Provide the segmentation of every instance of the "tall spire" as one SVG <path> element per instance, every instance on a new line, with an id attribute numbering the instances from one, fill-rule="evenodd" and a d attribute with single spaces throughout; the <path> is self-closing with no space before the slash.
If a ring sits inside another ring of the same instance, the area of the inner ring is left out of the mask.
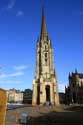
<path id="1" fill-rule="evenodd" d="M 75 69 L 75 73 L 77 74 L 77 69 Z"/>
<path id="2" fill-rule="evenodd" d="M 44 6 L 42 9 L 42 18 L 41 31 L 41 38 L 43 36 L 47 36 L 47 31 L 46 26 L 46 22 L 44 10 Z"/>

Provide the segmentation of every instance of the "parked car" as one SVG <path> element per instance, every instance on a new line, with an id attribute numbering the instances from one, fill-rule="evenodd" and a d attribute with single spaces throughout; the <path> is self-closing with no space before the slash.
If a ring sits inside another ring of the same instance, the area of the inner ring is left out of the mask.
<path id="1" fill-rule="evenodd" d="M 29 119 L 30 119 L 30 115 L 29 117 L 28 114 L 24 113 L 22 113 L 19 118 L 18 121 L 21 125 L 22 124 L 26 125 L 27 124 Z"/>

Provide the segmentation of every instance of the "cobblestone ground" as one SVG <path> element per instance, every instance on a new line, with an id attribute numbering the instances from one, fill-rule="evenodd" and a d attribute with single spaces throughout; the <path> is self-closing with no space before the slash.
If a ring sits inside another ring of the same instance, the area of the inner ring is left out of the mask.
<path id="1" fill-rule="evenodd" d="M 21 114 L 22 113 L 26 113 L 30 115 L 31 116 L 32 111 L 32 107 L 23 107 L 25 108 L 20 108 L 12 110 L 8 110 L 6 116 L 6 125 L 17 125 L 17 123 L 18 119 Z"/>
<path id="2" fill-rule="evenodd" d="M 83 113 L 81 109 L 79 113 L 79 111 L 71 111 L 68 106 L 67 109 L 64 105 L 64 107 L 45 107 L 37 106 L 35 107 L 28 107 L 20 108 L 15 110 L 7 111 L 6 121 L 6 125 L 19 125 L 17 124 L 16 123 L 16 122 L 18 118 L 21 113 L 28 113 L 31 118 L 28 123 L 27 125 L 75 125 L 73 124 L 78 125 L 82 125 L 83 123 Z"/>

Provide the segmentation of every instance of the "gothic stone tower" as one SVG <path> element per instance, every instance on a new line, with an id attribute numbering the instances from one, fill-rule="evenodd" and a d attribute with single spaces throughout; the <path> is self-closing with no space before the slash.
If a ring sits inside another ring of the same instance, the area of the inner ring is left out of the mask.
<path id="1" fill-rule="evenodd" d="M 43 104 L 48 101 L 55 104 L 56 105 L 60 104 L 59 103 L 58 89 L 57 84 L 57 79 L 54 67 L 53 54 L 53 50 L 51 42 L 47 32 L 46 26 L 46 22 L 44 13 L 44 9 L 42 9 L 42 19 L 41 30 L 40 39 L 38 40 L 37 47 L 37 53 L 36 66 L 35 77 L 33 81 L 33 90 L 32 105 L 41 104 Z"/>

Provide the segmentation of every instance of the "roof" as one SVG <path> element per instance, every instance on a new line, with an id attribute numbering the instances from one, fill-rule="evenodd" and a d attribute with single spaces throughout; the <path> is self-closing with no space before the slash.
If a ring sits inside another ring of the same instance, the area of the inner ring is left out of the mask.
<path id="1" fill-rule="evenodd" d="M 79 78 L 82 79 L 83 79 L 83 73 L 79 73 Z"/>

